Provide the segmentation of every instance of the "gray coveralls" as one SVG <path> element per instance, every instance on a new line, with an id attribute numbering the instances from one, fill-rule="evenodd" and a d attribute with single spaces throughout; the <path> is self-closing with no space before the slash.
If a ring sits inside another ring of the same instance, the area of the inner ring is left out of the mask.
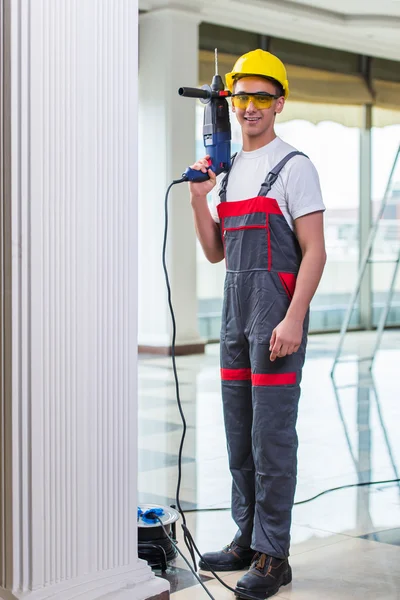
<path id="1" fill-rule="evenodd" d="M 301 260 L 300 246 L 281 211 L 276 200 L 268 195 L 282 168 L 294 156 L 303 153 L 291 152 L 269 173 L 256 198 L 238 201 L 225 201 L 229 172 L 223 179 L 219 193 L 221 202 L 218 206 L 226 260 L 226 274 L 221 333 L 221 371 L 223 404 L 230 471 L 233 477 L 232 494 L 232 516 L 238 527 L 235 543 L 278 558 L 289 556 L 291 516 L 296 485 L 298 440 L 296 430 L 301 374 L 305 356 L 308 326 L 308 313 L 304 323 L 302 344 L 297 352 L 271 363 L 269 346 L 273 329 L 284 319 L 292 297 Z"/>

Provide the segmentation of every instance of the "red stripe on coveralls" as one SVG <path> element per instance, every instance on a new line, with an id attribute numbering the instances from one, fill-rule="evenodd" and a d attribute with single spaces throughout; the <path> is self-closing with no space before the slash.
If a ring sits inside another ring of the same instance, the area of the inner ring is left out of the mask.
<path id="1" fill-rule="evenodd" d="M 251 369 L 225 369 L 221 368 L 221 379 L 225 381 L 234 381 L 251 380 Z"/>
<path id="2" fill-rule="evenodd" d="M 224 223 L 224 219 L 225 218 L 221 217 L 221 234 L 224 252 L 224 256 L 226 265 L 226 268 L 228 268 L 226 252 L 225 230 Z"/>
<path id="3" fill-rule="evenodd" d="M 271 386 L 296 384 L 296 372 L 290 372 L 292 373 L 270 374 L 252 374 L 252 382 L 253 386 Z"/>
<path id="4" fill-rule="evenodd" d="M 245 225 L 247 226 L 229 227 L 224 228 L 225 231 L 232 231 L 250 229 L 265 229 L 266 227 L 266 225 Z"/>
<path id="5" fill-rule="evenodd" d="M 218 204 L 217 209 L 220 218 L 223 218 L 233 216 L 241 216 L 243 215 L 261 212 L 262 213 L 283 215 L 283 214 L 276 200 L 272 198 L 262 197 L 256 197 L 248 200 L 233 201 L 229 201 Z"/>
<path id="6" fill-rule="evenodd" d="M 270 235 L 269 218 L 269 214 L 266 214 L 266 218 L 267 238 L 268 258 L 268 271 L 271 271 L 272 265 L 272 260 L 271 239 Z"/>

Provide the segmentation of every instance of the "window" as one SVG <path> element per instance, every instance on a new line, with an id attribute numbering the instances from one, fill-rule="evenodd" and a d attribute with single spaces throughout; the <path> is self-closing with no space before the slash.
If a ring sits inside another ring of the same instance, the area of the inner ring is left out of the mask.
<path id="1" fill-rule="evenodd" d="M 302 120 L 294 120 L 277 124 L 276 131 L 283 139 L 308 155 L 315 165 L 319 174 L 326 211 L 324 217 L 327 254 L 327 262 L 322 280 L 311 305 L 310 326 L 311 331 L 339 329 L 345 313 L 354 285 L 358 270 L 359 251 L 358 247 L 359 233 L 358 221 L 359 193 L 359 129 L 355 127 L 347 127 L 338 123 L 326 121 L 315 124 Z M 358 311 L 354 310 L 352 325 L 358 324 Z M 310 103 L 310 114 L 314 106 Z M 347 107 L 341 107 L 345 112 Z"/>

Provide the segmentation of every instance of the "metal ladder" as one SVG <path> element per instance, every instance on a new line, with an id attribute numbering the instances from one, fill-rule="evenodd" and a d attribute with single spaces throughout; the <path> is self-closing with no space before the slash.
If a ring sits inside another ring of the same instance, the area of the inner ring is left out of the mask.
<path id="1" fill-rule="evenodd" d="M 333 377 L 337 364 L 343 362 L 366 361 L 370 362 L 369 368 L 371 371 L 373 361 L 380 346 L 382 335 L 384 330 L 391 305 L 394 290 L 400 263 L 400 247 L 398 253 L 397 258 L 382 261 L 371 259 L 371 254 L 373 250 L 375 238 L 383 215 L 386 208 L 388 199 L 392 190 L 393 178 L 400 156 L 400 145 L 399 146 L 393 164 L 385 191 L 377 217 L 370 231 L 369 236 L 362 257 L 355 288 L 351 296 L 344 320 L 341 328 L 339 341 L 334 360 L 331 375 Z M 364 276 L 366 271 L 367 265 L 379 262 L 392 263 L 395 265 L 384 308 L 382 312 L 376 332 L 376 337 L 371 356 L 357 359 L 342 357 L 342 353 L 345 337 L 349 329 L 350 320 L 359 295 Z"/>

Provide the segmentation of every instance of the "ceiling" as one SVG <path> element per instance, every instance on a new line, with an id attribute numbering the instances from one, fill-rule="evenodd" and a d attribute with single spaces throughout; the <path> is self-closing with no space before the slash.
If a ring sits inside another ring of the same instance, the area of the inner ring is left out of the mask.
<path id="1" fill-rule="evenodd" d="M 378 2 L 374 0 L 318 0 L 292 0 L 291 3 L 296 5 L 327 10 L 336 13 L 344 15 L 362 16 L 363 15 L 394 16 L 400 16 L 400 0 L 381 0 Z"/>
<path id="2" fill-rule="evenodd" d="M 199 4 L 198 0 L 139 0 L 139 9 L 146 11 L 169 8 L 182 10 L 197 14 L 199 20 L 258 33 L 357 53 L 400 61 L 400 0 L 333 0 L 203 0 Z"/>

